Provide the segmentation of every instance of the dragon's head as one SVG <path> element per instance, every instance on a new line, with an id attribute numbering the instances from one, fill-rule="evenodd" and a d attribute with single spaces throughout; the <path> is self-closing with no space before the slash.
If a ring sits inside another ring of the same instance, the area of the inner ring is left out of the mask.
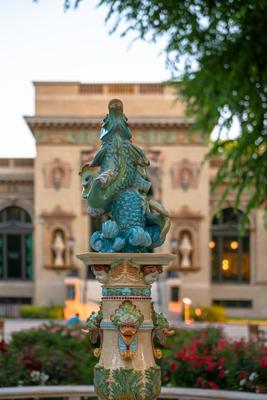
<path id="1" fill-rule="evenodd" d="M 102 142 L 106 142 L 110 139 L 111 135 L 118 134 L 124 139 L 131 140 L 132 134 L 128 126 L 127 122 L 127 118 L 123 112 L 123 104 L 121 100 L 117 99 L 112 99 L 109 103 L 108 107 L 109 109 L 109 114 L 107 114 L 103 121 L 102 127 L 100 133 L 100 138 Z"/>

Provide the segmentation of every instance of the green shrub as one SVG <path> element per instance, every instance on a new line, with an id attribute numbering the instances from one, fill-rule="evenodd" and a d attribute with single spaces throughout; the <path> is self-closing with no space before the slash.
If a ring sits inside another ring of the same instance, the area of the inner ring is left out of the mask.
<path id="1" fill-rule="evenodd" d="M 0 387 L 13 386 L 29 386 L 45 384 L 46 385 L 93 384 L 93 369 L 97 360 L 92 353 L 92 347 L 88 337 L 81 331 L 82 326 L 68 327 L 64 325 L 45 325 L 39 328 L 13 333 L 10 341 L 0 351 Z"/>
<path id="2" fill-rule="evenodd" d="M 174 386 L 244 391 L 258 393 L 267 393 L 267 347 L 262 343 L 228 340 L 223 337 L 221 329 L 208 327 L 203 329 L 185 329 L 176 331 L 173 337 L 168 338 L 166 346 L 163 350 L 163 357 L 160 361 L 163 385 Z M 0 342 L 0 387 L 14 386 L 53 385 L 84 385 L 93 383 L 93 369 L 98 360 L 92 356 L 93 350 L 88 337 L 83 332 L 79 326 L 72 327 L 56 324 L 49 324 L 38 328 L 14 333 L 8 344 Z M 114 346 L 118 345 L 114 341 Z"/>
<path id="3" fill-rule="evenodd" d="M 226 313 L 224 308 L 220 306 L 208 306 L 204 307 L 197 307 L 193 309 L 191 309 L 190 316 L 193 320 L 201 322 L 207 321 L 208 322 L 225 322 L 227 318 Z M 199 312 L 200 309 L 200 314 Z"/>
<path id="4" fill-rule="evenodd" d="M 20 317 L 22 318 L 37 319 L 64 319 L 64 310 L 62 306 L 46 306 L 48 307 L 42 306 L 38 306 L 28 305 L 26 306 L 22 306 L 20 310 Z"/>

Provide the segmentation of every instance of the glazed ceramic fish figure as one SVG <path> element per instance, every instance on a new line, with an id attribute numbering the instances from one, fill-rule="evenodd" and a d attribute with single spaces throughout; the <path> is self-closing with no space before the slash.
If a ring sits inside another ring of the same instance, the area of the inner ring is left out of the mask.
<path id="1" fill-rule="evenodd" d="M 81 171 L 83 190 L 83 197 L 88 203 L 88 212 L 92 217 L 103 215 L 109 218 L 102 226 L 102 231 L 93 232 L 90 243 L 94 250 L 101 252 L 149 252 L 155 247 L 159 247 L 164 241 L 169 228 L 170 219 L 166 210 L 156 200 L 147 200 L 147 194 L 151 186 L 146 173 L 149 162 L 143 151 L 131 142 L 132 134 L 128 126 L 126 117 L 123 113 L 123 103 L 117 99 L 113 99 L 109 104 L 109 114 L 104 118 L 100 136 L 102 145 L 91 163 L 83 166 Z M 98 167 L 99 173 L 91 172 Z"/>

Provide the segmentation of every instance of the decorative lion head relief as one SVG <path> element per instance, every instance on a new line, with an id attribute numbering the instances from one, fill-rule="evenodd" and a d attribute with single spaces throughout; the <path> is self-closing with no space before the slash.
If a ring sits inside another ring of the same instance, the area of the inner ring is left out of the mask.
<path id="1" fill-rule="evenodd" d="M 142 270 L 144 278 L 144 282 L 148 285 L 150 285 L 154 283 L 158 278 L 160 274 L 161 272 L 162 274 L 163 269 L 161 265 L 146 265 L 142 267 Z"/>
<path id="2" fill-rule="evenodd" d="M 118 328 L 119 334 L 119 348 L 122 359 L 132 359 L 137 349 L 137 332 L 144 320 L 144 317 L 138 308 L 129 300 L 125 300 L 119 307 L 111 317 L 112 323 Z"/>
<path id="3" fill-rule="evenodd" d="M 94 274 L 97 281 L 103 284 L 106 284 L 108 281 L 108 276 L 110 268 L 108 265 L 93 265 L 92 264 L 91 269 Z"/>
<path id="4" fill-rule="evenodd" d="M 45 187 L 50 188 L 55 188 L 57 191 L 61 188 L 68 188 L 70 184 L 71 170 L 69 163 L 63 161 L 57 158 L 54 159 L 54 160 L 45 164 L 44 169 L 44 175 Z"/>
<path id="5" fill-rule="evenodd" d="M 171 173 L 172 187 L 175 188 L 180 188 L 185 191 L 191 188 L 195 189 L 196 188 L 198 187 L 199 169 L 199 165 L 190 161 L 186 159 L 184 159 L 180 162 L 174 163 L 171 168 Z"/>

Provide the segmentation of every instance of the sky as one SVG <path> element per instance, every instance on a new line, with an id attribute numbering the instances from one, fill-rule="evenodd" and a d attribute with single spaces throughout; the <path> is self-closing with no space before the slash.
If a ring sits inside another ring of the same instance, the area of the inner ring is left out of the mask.
<path id="1" fill-rule="evenodd" d="M 37 81 L 68 81 L 91 82 L 160 82 L 168 79 L 170 74 L 165 65 L 165 57 L 162 51 L 165 43 L 149 44 L 140 40 L 132 42 L 133 36 L 120 37 L 118 33 L 109 36 L 109 26 L 105 24 L 106 8 L 96 8 L 97 0 L 83 0 L 77 10 L 64 11 L 63 0 L 39 0 L 37 4 L 31 0 L 0 0 L 0 157 L 35 157 L 35 145 L 33 137 L 23 119 L 25 115 L 34 115 L 34 90 L 32 82 Z"/>

